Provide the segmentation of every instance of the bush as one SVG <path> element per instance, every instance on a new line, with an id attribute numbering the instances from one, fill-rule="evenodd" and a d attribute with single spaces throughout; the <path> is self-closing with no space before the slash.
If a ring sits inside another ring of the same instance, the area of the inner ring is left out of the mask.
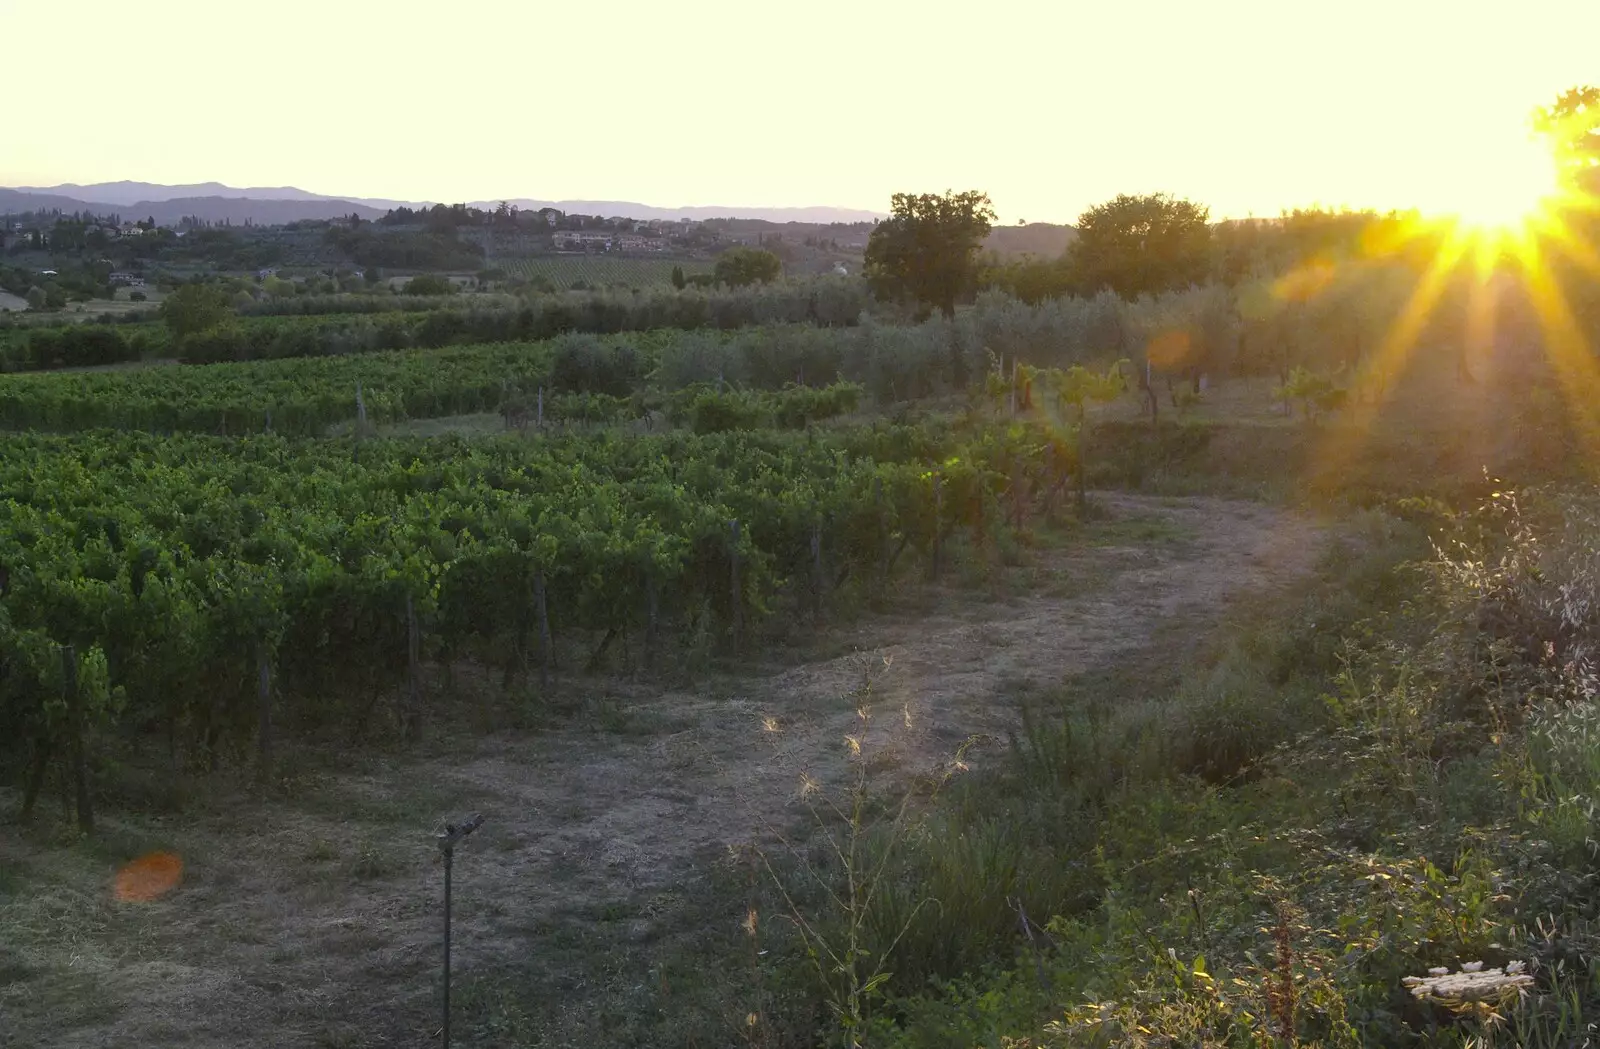
<path id="1" fill-rule="evenodd" d="M 446 277 L 433 274 L 423 274 L 412 278 L 406 283 L 403 289 L 403 294 L 415 296 L 438 296 L 455 294 L 457 290 L 456 285 Z"/>

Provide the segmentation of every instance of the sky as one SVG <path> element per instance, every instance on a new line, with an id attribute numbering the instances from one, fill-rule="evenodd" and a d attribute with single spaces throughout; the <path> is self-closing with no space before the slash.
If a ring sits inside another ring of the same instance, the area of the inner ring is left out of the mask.
<path id="1" fill-rule="evenodd" d="M 1600 0 L 1521 0 L 1516 4 L 1446 0 L 1061 0 L 1046 2 L 909 0 L 472 0 L 452 5 L 356 0 L 279 0 L 262 5 L 216 0 L 0 0 L 0 39 L 9 42 L 0 60 L 12 102 L 0 124 L 0 186 L 124 180 L 294 187 L 336 195 L 443 201 L 508 198 L 629 200 L 658 205 L 837 206 L 887 211 L 891 193 L 976 188 L 990 193 L 1002 221 L 1073 221 L 1082 210 L 1119 193 L 1170 192 L 1209 205 L 1214 218 L 1270 215 L 1300 205 L 1441 209 L 1507 174 L 1531 110 L 1572 85 L 1600 82 Z"/>

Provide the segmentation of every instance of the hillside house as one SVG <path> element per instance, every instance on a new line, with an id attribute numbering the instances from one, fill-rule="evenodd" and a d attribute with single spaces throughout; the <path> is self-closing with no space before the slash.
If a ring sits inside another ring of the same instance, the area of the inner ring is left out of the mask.
<path id="1" fill-rule="evenodd" d="M 622 251 L 639 252 L 659 252 L 667 250 L 669 245 L 663 238 L 632 235 L 621 235 L 615 239 L 615 246 Z"/>
<path id="2" fill-rule="evenodd" d="M 588 250 L 594 248 L 610 251 L 614 237 L 611 233 L 599 231 L 563 231 L 555 233 L 553 238 L 554 246 L 559 250 Z"/>
<path id="3" fill-rule="evenodd" d="M 142 288 L 146 286 L 145 279 L 135 274 L 124 272 L 112 272 L 109 277 L 110 284 L 136 288 Z"/>

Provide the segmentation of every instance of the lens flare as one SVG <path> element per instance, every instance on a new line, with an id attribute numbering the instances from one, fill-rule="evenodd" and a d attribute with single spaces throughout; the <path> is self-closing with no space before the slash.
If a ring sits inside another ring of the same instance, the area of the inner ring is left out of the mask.
<path id="1" fill-rule="evenodd" d="M 134 859 L 120 869 L 115 877 L 114 892 L 117 899 L 124 902 L 150 902 L 160 898 L 178 886 L 182 879 L 183 863 L 176 854 L 158 851 Z"/>
<path id="2" fill-rule="evenodd" d="M 1462 158 L 1460 178 L 1450 185 L 1439 187 L 1434 206 L 1474 230 L 1485 232 L 1517 231 L 1536 219 L 1549 200 L 1558 194 L 1560 187 L 1559 167 L 1548 146 L 1530 135 L 1498 141 L 1484 141 L 1476 155 Z"/>

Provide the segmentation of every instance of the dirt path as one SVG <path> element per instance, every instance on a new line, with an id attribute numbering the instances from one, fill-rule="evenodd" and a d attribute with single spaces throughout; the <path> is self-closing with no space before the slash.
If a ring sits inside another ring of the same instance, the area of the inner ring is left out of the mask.
<path id="1" fill-rule="evenodd" d="M 587 928 L 609 922 L 608 951 L 648 952 L 682 905 L 684 892 L 736 844 L 793 819 L 804 777 L 826 784 L 842 775 L 845 738 L 858 730 L 859 687 L 870 670 L 873 720 L 869 741 L 890 768 L 917 774 L 934 768 L 973 735 L 1002 736 L 1016 716 L 1015 696 L 1144 649 L 1176 621 L 1212 622 L 1232 595 L 1280 584 L 1310 569 L 1322 545 L 1316 525 L 1271 508 L 1231 501 L 1103 496 L 1114 517 L 1150 521 L 1167 539 L 1121 541 L 1051 554 L 1039 579 L 1065 581 L 1003 603 L 943 598 L 927 616 L 871 619 L 853 631 L 851 654 L 724 683 L 719 695 L 660 692 L 620 713 L 616 732 L 570 726 L 529 737 L 476 738 L 467 752 L 344 773 L 307 786 L 302 803 L 218 808 L 198 825 L 152 822 L 123 828 L 127 851 L 154 839 L 184 852 L 190 866 L 181 891 L 137 909 L 111 902 L 105 890 L 108 857 L 0 843 L 0 929 L 13 922 L 21 949 L 0 940 L 0 1046 L 361 1046 L 426 1044 L 434 1029 L 438 871 L 422 831 L 446 816 L 479 808 L 490 817 L 458 867 L 457 966 L 467 987 L 474 970 L 522 964 L 531 952 L 546 958 L 548 993 L 575 1003 L 656 993 L 624 966 L 567 973 L 560 952 L 594 949 Z M 484 1045 L 543 1041 L 547 1022 L 509 1007 L 519 1032 Z M 8 890 L 3 872 L 15 863 L 25 890 Z"/>

